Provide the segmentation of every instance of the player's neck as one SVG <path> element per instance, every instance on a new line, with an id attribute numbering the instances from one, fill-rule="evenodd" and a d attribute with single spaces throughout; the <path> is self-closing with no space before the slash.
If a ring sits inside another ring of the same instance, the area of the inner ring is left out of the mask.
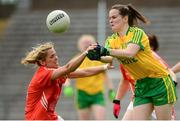
<path id="1" fill-rule="evenodd" d="M 128 24 L 127 24 L 123 26 L 120 32 L 118 32 L 120 37 L 124 37 L 126 34 L 128 30 L 129 26 Z"/>

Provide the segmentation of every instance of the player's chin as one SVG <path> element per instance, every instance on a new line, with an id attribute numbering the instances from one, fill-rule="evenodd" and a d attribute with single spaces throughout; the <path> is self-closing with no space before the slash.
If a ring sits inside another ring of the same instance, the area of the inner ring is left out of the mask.
<path id="1" fill-rule="evenodd" d="M 118 32 L 118 28 L 114 26 L 111 26 L 112 31 L 114 32 Z"/>
<path id="2" fill-rule="evenodd" d="M 54 63 L 53 68 L 57 69 L 59 66 L 59 64 L 55 64 Z"/>

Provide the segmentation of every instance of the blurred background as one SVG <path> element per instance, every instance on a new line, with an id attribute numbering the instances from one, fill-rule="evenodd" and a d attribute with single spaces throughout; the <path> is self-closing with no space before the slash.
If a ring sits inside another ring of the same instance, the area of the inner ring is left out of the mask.
<path id="1" fill-rule="evenodd" d="M 111 35 L 111 29 L 109 28 L 107 16 L 109 8 L 115 3 L 126 4 L 131 3 L 145 16 L 150 19 L 151 23 L 150 25 L 139 25 L 148 33 L 152 33 L 156 34 L 159 40 L 160 48 L 158 52 L 168 63 L 171 66 L 175 65 L 180 59 L 180 0 L 152 0 L 150 1 L 144 0 L 75 0 L 0 0 L 0 120 L 11 120 L 13 119 L 20 120 L 24 119 L 24 109 L 26 93 L 26 89 L 36 68 L 30 66 L 26 67 L 20 64 L 21 59 L 35 44 L 48 41 L 54 42 L 62 66 L 64 64 L 78 53 L 76 43 L 79 36 L 83 34 L 92 34 L 97 37 L 100 44 L 104 44 L 104 41 L 107 36 Z M 48 13 L 56 9 L 60 9 L 66 11 L 70 17 L 71 23 L 69 30 L 62 34 L 53 34 L 48 31 L 45 23 Z M 58 103 L 56 110 L 60 116 L 67 120 L 76 120 L 78 119 L 76 110 L 74 104 L 74 97 L 67 98 L 62 94 Z M 120 79 L 121 79 L 121 75 L 119 71 L 117 62 L 115 62 L 115 69 L 111 71 L 108 71 L 109 78 L 113 81 L 115 90 L 116 90 Z M 121 119 L 129 103 L 130 94 L 129 94 L 121 101 L 122 107 L 121 114 L 119 119 Z M 112 113 L 112 108 L 113 104 L 108 100 L 106 101 L 107 115 L 107 119 L 111 120 L 115 119 Z M 175 106 L 178 121 L 180 119 L 180 105 L 178 100 Z M 177 89 L 177 93 L 180 98 L 180 87 L 178 84 Z M 180 74 L 177 73 L 178 81 L 180 81 Z M 106 89 L 104 93 L 108 93 Z"/>

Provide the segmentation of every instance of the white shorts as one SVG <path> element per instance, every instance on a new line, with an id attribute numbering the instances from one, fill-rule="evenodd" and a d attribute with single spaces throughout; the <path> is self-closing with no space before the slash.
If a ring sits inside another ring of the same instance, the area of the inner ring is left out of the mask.
<path id="1" fill-rule="evenodd" d="M 155 110 L 153 110 L 152 115 L 151 115 L 153 119 L 157 119 L 155 112 Z"/>
<path id="2" fill-rule="evenodd" d="M 128 106 L 127 110 L 133 110 L 133 103 L 132 100 Z"/>
<path id="3" fill-rule="evenodd" d="M 58 121 L 63 121 L 65 120 L 58 115 Z"/>

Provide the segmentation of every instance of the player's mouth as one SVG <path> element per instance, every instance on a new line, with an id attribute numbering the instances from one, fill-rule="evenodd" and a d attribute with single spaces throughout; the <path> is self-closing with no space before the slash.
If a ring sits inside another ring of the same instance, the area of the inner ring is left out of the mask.
<path id="1" fill-rule="evenodd" d="M 113 24 L 111 24 L 111 28 L 112 28 L 116 25 Z"/>

